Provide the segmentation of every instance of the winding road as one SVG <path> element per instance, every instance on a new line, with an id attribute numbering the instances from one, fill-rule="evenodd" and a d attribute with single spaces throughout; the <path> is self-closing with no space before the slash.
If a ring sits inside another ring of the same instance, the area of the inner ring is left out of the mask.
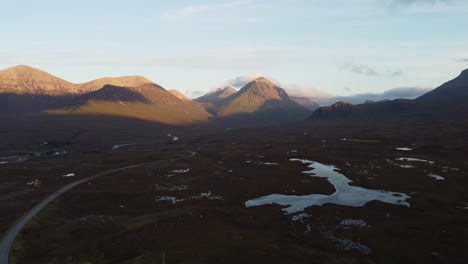
<path id="1" fill-rule="evenodd" d="M 179 159 L 193 157 L 198 153 L 189 150 L 190 154 L 189 155 L 177 158 L 171 159 L 162 160 L 151 162 L 127 166 L 110 170 L 97 174 L 88 177 L 74 182 L 67 185 L 63 187 L 49 196 L 38 204 L 33 208 L 19 221 L 15 225 L 9 229 L 1 242 L 0 247 L 0 264 L 9 264 L 9 255 L 15 238 L 29 221 L 51 202 L 55 200 L 60 195 L 81 184 L 102 176 L 126 170 L 134 168 L 143 167 L 156 164 L 160 162 L 171 160 L 175 160 Z"/>

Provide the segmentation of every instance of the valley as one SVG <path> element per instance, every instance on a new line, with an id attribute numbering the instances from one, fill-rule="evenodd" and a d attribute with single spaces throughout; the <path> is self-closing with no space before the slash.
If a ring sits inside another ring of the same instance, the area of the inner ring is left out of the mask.
<path id="1" fill-rule="evenodd" d="M 465 91 L 466 70 L 460 76 L 434 90 L 430 99 L 396 100 L 357 105 L 338 103 L 312 111 L 290 98 L 285 90 L 263 77 L 250 82 L 238 91 L 219 89 L 194 101 L 177 91 L 168 91 L 153 83 L 124 87 L 106 84 L 101 89 L 79 94 L 60 108 L 17 112 L 15 107 L 1 112 L 0 143 L 0 210 L 7 213 L 0 216 L 1 245 L 0 263 L 279 263 L 462 263 L 468 256 L 464 250 L 468 233 L 468 197 L 466 193 L 468 162 L 468 126 L 465 99 L 453 90 Z M 100 80 L 113 82 L 136 81 L 126 77 Z M 43 99 L 30 96 L 30 103 L 42 105 Z M 18 103 L 8 99 L 10 107 Z"/>
<path id="2" fill-rule="evenodd" d="M 0 264 L 463 264 L 468 263 L 468 36 L 461 31 L 468 22 L 468 0 L 346 0 L 281 1 L 277 0 L 85 1 L 4 1 L 1 6 L 0 49 Z"/>
<path id="3" fill-rule="evenodd" d="M 113 173 L 89 180 L 57 198 L 28 223 L 18 236 L 11 251 L 11 263 L 81 263 L 85 261 L 104 263 L 162 263 L 162 255 L 169 262 L 212 263 L 221 261 L 229 263 L 271 263 L 279 260 L 310 263 L 312 257 L 317 263 L 408 262 L 416 263 L 439 262 L 456 263 L 465 258 L 464 251 L 468 213 L 465 208 L 468 197 L 464 191 L 468 183 L 464 173 L 468 168 L 467 159 L 468 140 L 463 127 L 454 127 L 447 123 L 439 127 L 422 123 L 393 130 L 385 125 L 364 128 L 302 124 L 288 126 L 227 130 L 221 128 L 205 130 L 197 129 L 198 133 L 189 133 L 190 128 L 174 128 L 137 139 L 143 143 L 113 148 L 115 142 L 100 148 L 79 140 L 77 144 L 72 140 L 66 148 L 66 154 L 59 157 L 41 157 L 23 162 L 2 165 L 0 169 L 4 182 L 2 190 L 2 211 L 12 212 L 2 219 L 2 230 L 6 231 L 11 224 L 41 200 L 67 184 L 107 170 L 159 160 L 169 161 Z M 245 206 L 246 201 L 274 193 L 285 195 L 332 195 L 336 190 L 326 179 L 306 176 L 307 165 L 289 159 L 308 159 L 335 166 L 352 181 L 349 186 L 404 193 L 409 207 L 378 201 L 370 201 L 358 206 L 348 206 L 329 203 L 318 206 L 308 206 L 301 212 L 286 214 L 280 209 L 288 208 L 277 204 L 249 207 Z M 119 132 L 106 128 L 108 138 L 134 139 L 133 131 Z M 445 180 L 440 182 L 430 177 L 428 173 L 443 175 Z M 176 159 L 189 150 L 196 152 L 195 156 Z M 27 187 L 27 182 L 37 179 L 40 185 Z M 450 132 L 438 135 L 433 132 L 442 128 Z M 402 146 L 412 146 L 410 151 L 397 150 Z M 168 134 L 177 135 L 180 139 L 174 142 Z M 62 177 L 67 173 L 76 173 L 75 177 Z M 415 166 L 411 168 L 399 167 L 405 164 Z M 428 160 L 435 163 L 422 162 L 415 159 Z M 154 131 L 149 123 L 147 130 Z"/>

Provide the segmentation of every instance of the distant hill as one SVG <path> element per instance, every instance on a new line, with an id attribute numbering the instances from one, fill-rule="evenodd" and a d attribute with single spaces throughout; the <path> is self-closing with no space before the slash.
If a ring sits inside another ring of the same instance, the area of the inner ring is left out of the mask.
<path id="1" fill-rule="evenodd" d="M 404 120 L 423 120 L 427 121 L 455 119 L 461 119 L 468 118 L 468 70 L 465 70 L 456 78 L 425 94 L 414 100 L 410 100 L 400 99 L 356 105 L 341 102 L 328 107 L 322 107 L 315 111 L 309 120 L 316 121 L 364 122 L 384 122 Z"/>
<path id="2" fill-rule="evenodd" d="M 306 97 L 290 96 L 291 99 L 300 105 L 309 110 L 313 112 L 319 108 L 321 106 L 311 99 Z"/>
<path id="3" fill-rule="evenodd" d="M 46 111 L 52 114 L 68 114 L 103 115 L 135 118 L 170 125 L 184 125 L 208 122 L 211 115 L 207 112 L 201 104 L 180 99 L 156 84 L 145 84 L 141 86 L 131 87 L 123 87 L 111 85 L 106 85 L 101 89 L 88 93 L 76 98 L 70 106 L 66 108 L 51 110 Z"/>
<path id="4" fill-rule="evenodd" d="M 20 65 L 0 71 L 0 113 L 14 113 L 35 112 L 49 108 L 62 107 L 68 105 L 76 95 L 82 94 L 84 91 L 74 84 L 52 75 L 40 70 L 28 66 Z"/>
<path id="5" fill-rule="evenodd" d="M 208 122 L 211 116 L 200 103 L 193 102 L 187 98 L 181 98 L 181 93 L 176 96 L 149 80 L 141 76 L 107 77 L 80 84 L 75 84 L 61 79 L 43 71 L 27 66 L 17 66 L 0 71 L 0 113 L 23 113 L 44 111 L 54 114 L 81 114 L 104 115 L 135 118 L 173 125 L 178 125 Z"/>
<path id="6" fill-rule="evenodd" d="M 416 99 L 416 100 L 420 102 L 424 102 L 436 100 L 468 100 L 468 69 L 465 69 L 460 75 L 454 79 L 443 84 L 439 87 L 423 95 Z"/>
<path id="7" fill-rule="evenodd" d="M 222 88 L 219 88 L 214 91 L 204 95 L 193 100 L 202 103 L 206 103 L 217 104 L 219 103 L 228 97 L 236 93 L 237 91 L 231 87 L 226 87 Z"/>
<path id="8" fill-rule="evenodd" d="M 75 94 L 83 92 L 74 84 L 52 75 L 46 72 L 24 65 L 20 65 L 0 71 L 0 93 L 9 93 L 21 95 L 25 94 L 34 95 L 49 95 L 53 96 Z"/>
<path id="9" fill-rule="evenodd" d="M 153 82 L 141 76 L 126 76 L 122 77 L 107 77 L 101 78 L 88 82 L 76 85 L 80 91 L 88 92 L 95 91 L 102 88 L 106 85 L 111 85 L 123 87 L 132 87 L 143 86 L 147 84 L 153 84 Z"/>
<path id="10" fill-rule="evenodd" d="M 125 86 L 139 86 L 153 83 L 144 77 L 138 76 L 116 77 L 115 78 L 109 77 L 103 78 L 80 84 L 75 84 L 59 78 L 41 70 L 28 66 L 20 65 L 0 71 L 0 113 L 4 112 L 9 113 L 17 113 L 38 112 L 47 109 L 60 108 L 69 106 L 75 98 L 87 93 L 100 89 L 107 84 Z"/>
<path id="11" fill-rule="evenodd" d="M 302 120 L 310 115 L 311 111 L 301 106 L 289 98 L 285 90 L 279 87 L 264 77 L 261 77 L 251 82 L 246 85 L 236 93 L 226 98 L 217 104 L 215 108 L 217 118 L 248 118 L 264 122 L 278 123 Z"/>

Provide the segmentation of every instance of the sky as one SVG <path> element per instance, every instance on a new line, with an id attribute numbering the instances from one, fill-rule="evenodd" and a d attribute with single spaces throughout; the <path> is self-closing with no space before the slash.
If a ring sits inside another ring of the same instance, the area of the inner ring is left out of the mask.
<path id="1" fill-rule="evenodd" d="M 0 69 L 22 64 L 38 68 L 75 83 L 79 83 L 106 76 L 143 75 L 167 89 L 176 89 L 193 98 L 224 84 L 240 84 L 257 76 L 265 76 L 274 80 L 293 94 L 321 97 L 332 95 L 377 94 L 396 88 L 431 89 L 455 77 L 468 66 L 468 35 L 465 30 L 468 23 L 468 0 L 248 0 L 152 1 L 148 0 L 112 1 L 15 0 L 2 3 L 0 21 Z"/>

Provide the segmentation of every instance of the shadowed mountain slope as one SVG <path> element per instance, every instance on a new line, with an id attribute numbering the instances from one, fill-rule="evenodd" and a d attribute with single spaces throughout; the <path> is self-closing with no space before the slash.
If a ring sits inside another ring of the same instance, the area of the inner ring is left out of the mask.
<path id="1" fill-rule="evenodd" d="M 302 120 L 312 113 L 289 98 L 287 94 L 284 90 L 265 78 L 261 77 L 249 83 L 236 93 L 228 97 L 215 106 L 217 118 L 249 117 L 258 120 L 262 120 L 265 122 L 278 123 Z"/>
<path id="2" fill-rule="evenodd" d="M 38 112 L 47 109 L 60 108 L 69 106 L 76 98 L 84 94 L 100 89 L 107 84 L 123 86 L 139 86 L 153 83 L 149 80 L 140 76 L 117 77 L 115 78 L 107 77 L 80 84 L 75 84 L 62 79 L 40 70 L 24 65 L 20 65 L 0 71 L 0 112 L 13 113 L 17 113 Z"/>
<path id="3" fill-rule="evenodd" d="M 341 102 L 328 107 L 322 107 L 315 111 L 310 120 L 317 121 L 334 121 L 338 120 L 341 122 L 391 122 L 389 121 L 397 122 L 403 119 L 411 120 L 412 119 L 424 119 L 428 121 L 455 119 L 466 119 L 468 116 L 468 70 L 465 70 L 456 78 L 414 100 L 407 100 L 401 99 L 356 105 Z"/>
<path id="4" fill-rule="evenodd" d="M 223 88 L 219 88 L 214 91 L 204 95 L 193 100 L 202 103 L 206 103 L 217 104 L 219 103 L 228 97 L 238 92 L 234 89 L 230 87 L 225 87 Z"/>
<path id="5" fill-rule="evenodd" d="M 435 100 L 468 100 L 468 69 L 465 69 L 459 76 L 454 79 L 443 84 L 439 87 L 423 95 L 416 99 L 417 101 L 421 102 Z"/>
<path id="6" fill-rule="evenodd" d="M 320 108 L 320 105 L 316 103 L 316 102 L 309 98 L 305 97 L 294 96 L 290 96 L 291 100 L 295 101 L 297 103 L 307 109 L 313 112 L 319 108 Z"/>
<path id="7" fill-rule="evenodd" d="M 211 116 L 204 108 L 201 104 L 189 102 L 180 99 L 156 84 L 145 84 L 145 85 L 134 87 L 122 87 L 110 85 L 106 85 L 101 89 L 84 95 L 76 99 L 69 107 L 56 110 L 50 110 L 49 113 L 58 114 L 77 114 L 114 116 L 135 118 L 170 125 L 183 125 L 207 122 Z"/>

